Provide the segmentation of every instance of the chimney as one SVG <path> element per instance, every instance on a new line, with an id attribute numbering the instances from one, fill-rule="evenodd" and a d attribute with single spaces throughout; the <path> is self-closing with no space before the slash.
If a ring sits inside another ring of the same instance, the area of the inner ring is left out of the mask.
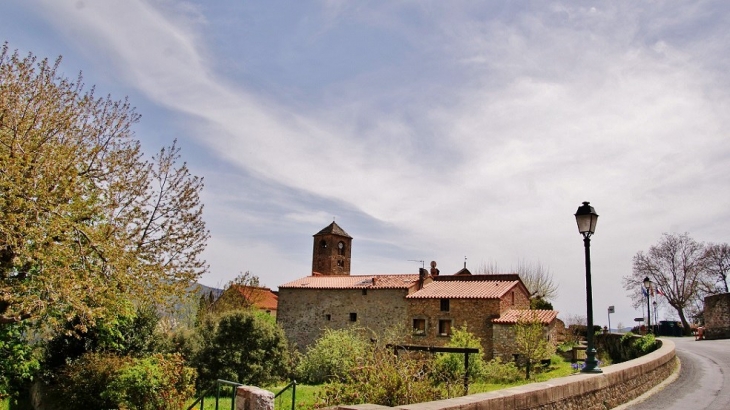
<path id="1" fill-rule="evenodd" d="M 425 281 L 428 276 L 428 271 L 424 268 L 419 268 L 419 284 L 418 288 L 419 290 L 423 288 L 424 284 Z"/>

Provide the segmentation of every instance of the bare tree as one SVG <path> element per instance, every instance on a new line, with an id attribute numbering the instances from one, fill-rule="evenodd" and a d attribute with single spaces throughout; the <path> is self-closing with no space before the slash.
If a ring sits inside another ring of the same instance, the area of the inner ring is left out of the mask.
<path id="1" fill-rule="evenodd" d="M 539 262 L 534 263 L 521 260 L 517 266 L 516 273 L 514 269 L 509 272 L 518 274 L 530 293 L 530 298 L 540 299 L 548 301 L 557 299 L 558 287 L 554 280 L 550 269 Z M 493 261 L 488 263 L 482 263 L 476 270 L 476 274 L 493 274 L 508 273 L 501 270 L 498 264 Z"/>
<path id="2" fill-rule="evenodd" d="M 632 274 L 623 278 L 624 288 L 629 291 L 636 304 L 642 302 L 635 300 L 640 297 L 644 278 L 648 277 L 664 295 L 668 304 L 675 309 L 687 334 L 691 331 L 685 312 L 698 297 L 705 274 L 705 247 L 684 233 L 680 235 L 676 234 L 665 234 L 656 246 L 651 246 L 648 252 L 639 251 L 633 258 L 633 269 Z"/>
<path id="3" fill-rule="evenodd" d="M 555 283 L 550 269 L 539 262 L 533 263 L 522 260 L 518 263 L 517 272 L 530 293 L 531 298 L 540 298 L 546 300 L 556 300 L 558 292 L 558 287 Z"/>
<path id="4" fill-rule="evenodd" d="M 730 271 L 730 246 L 726 242 L 721 244 L 709 244 L 706 249 L 706 269 L 710 280 L 715 282 L 715 284 L 719 285 L 724 293 L 730 292 L 728 288 L 727 278 Z"/>

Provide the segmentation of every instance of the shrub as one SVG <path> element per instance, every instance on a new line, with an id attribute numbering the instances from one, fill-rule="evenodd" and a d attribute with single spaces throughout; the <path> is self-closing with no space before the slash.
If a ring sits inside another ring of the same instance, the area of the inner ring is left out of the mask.
<path id="1" fill-rule="evenodd" d="M 86 408 L 105 409 L 118 407 L 114 401 L 104 395 L 108 385 L 112 382 L 118 371 L 132 361 L 132 359 L 109 355 L 103 355 L 95 353 L 88 353 L 63 368 L 55 390 L 59 398 L 58 404 L 61 409 L 73 409 Z"/>
<path id="2" fill-rule="evenodd" d="M 469 355 L 469 365 L 467 370 L 470 380 L 483 380 L 485 375 L 485 363 L 481 349 L 481 343 L 480 339 L 468 331 L 466 324 L 458 328 L 455 328 L 449 341 L 446 345 L 447 347 L 476 348 L 480 349 L 480 353 Z M 465 359 L 464 354 L 456 353 L 437 353 L 434 368 L 436 379 L 446 383 L 456 382 L 461 383 L 464 377 Z"/>
<path id="3" fill-rule="evenodd" d="M 356 359 L 357 365 L 351 369 L 343 381 L 338 380 L 328 383 L 317 396 L 315 407 L 320 408 L 345 404 L 358 404 L 369 403 L 392 407 L 414 403 L 437 400 L 445 397 L 445 389 L 434 386 L 430 378 L 432 360 L 426 359 L 420 354 L 405 354 L 395 355 L 391 349 L 382 346 L 370 345 L 367 354 Z"/>
<path id="4" fill-rule="evenodd" d="M 318 384 L 327 381 L 344 381 L 354 367 L 360 365 L 360 360 L 367 355 L 370 348 L 369 343 L 360 333 L 358 328 L 338 329 L 340 330 L 325 329 L 324 333 L 314 344 L 309 347 L 296 368 L 296 378 L 308 384 Z"/>
<path id="5" fill-rule="evenodd" d="M 514 362 L 502 363 L 501 358 L 495 358 L 484 365 L 484 381 L 489 383 L 498 384 L 508 384 L 523 380 L 523 373 Z"/>
<path id="6" fill-rule="evenodd" d="M 199 331 L 203 332 L 201 339 L 202 347 L 194 359 L 201 383 L 209 383 L 219 378 L 245 384 L 261 385 L 278 381 L 288 373 L 288 346 L 282 329 L 272 321 L 268 314 L 261 312 L 248 310 L 228 312 L 217 318 L 209 318 Z"/>
<path id="7" fill-rule="evenodd" d="M 65 323 L 63 330 L 46 344 L 44 365 L 52 377 L 55 370 L 88 353 L 102 352 L 126 356 L 142 357 L 154 352 L 155 329 L 159 321 L 160 317 L 154 307 L 139 307 L 133 315 L 120 314 L 115 317 L 97 320 L 93 326 L 84 325 L 81 319 L 77 317 Z"/>
<path id="8" fill-rule="evenodd" d="M 55 389 L 59 407 L 68 409 L 89 408 L 132 408 L 147 410 L 180 409 L 193 394 L 195 374 L 193 369 L 185 367 L 183 359 L 178 355 L 155 355 L 145 358 L 136 358 L 88 353 L 65 367 Z"/>
<path id="9" fill-rule="evenodd" d="M 111 381 L 102 395 L 123 406 L 143 410 L 157 410 L 180 409 L 193 394 L 195 375 L 194 370 L 184 366 L 184 361 L 180 355 L 165 356 L 159 354 L 146 358 L 137 360 L 122 368 Z"/>
<path id="10" fill-rule="evenodd" d="M 0 326 L 0 361 L 0 400 L 8 396 L 17 396 L 20 392 L 32 379 L 40 367 L 36 348 L 28 340 L 27 333 L 27 325 L 23 323 L 18 324 L 6 324 Z"/>

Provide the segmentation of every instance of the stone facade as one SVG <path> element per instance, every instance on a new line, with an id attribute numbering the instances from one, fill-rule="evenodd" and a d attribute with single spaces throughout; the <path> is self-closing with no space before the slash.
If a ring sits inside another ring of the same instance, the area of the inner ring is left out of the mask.
<path id="1" fill-rule="evenodd" d="M 726 339 L 730 338 L 730 292 L 706 297 L 704 301 L 705 305 L 704 310 L 704 318 L 705 324 L 704 337 L 707 339 Z"/>
<path id="2" fill-rule="evenodd" d="M 492 351 L 492 328 L 491 319 L 500 315 L 500 301 L 495 299 L 449 299 L 449 311 L 442 311 L 440 299 L 408 299 L 408 315 L 411 320 L 411 325 L 415 319 L 422 319 L 426 321 L 425 332 L 420 332 L 412 325 L 413 332 L 410 338 L 410 343 L 418 345 L 433 346 L 444 346 L 450 339 L 450 332 L 439 334 L 439 321 L 450 321 L 450 329 L 456 328 L 466 325 L 468 330 L 481 339 L 483 352 L 487 353 Z M 484 356 L 489 358 L 489 353 Z"/>
<path id="3" fill-rule="evenodd" d="M 277 320 L 284 330 L 289 341 L 294 342 L 299 349 L 309 345 L 321 336 L 325 328 L 341 329 L 353 326 L 369 329 L 376 333 L 398 326 L 404 326 L 407 321 L 406 289 L 308 289 L 280 288 L 279 293 L 279 306 Z"/>

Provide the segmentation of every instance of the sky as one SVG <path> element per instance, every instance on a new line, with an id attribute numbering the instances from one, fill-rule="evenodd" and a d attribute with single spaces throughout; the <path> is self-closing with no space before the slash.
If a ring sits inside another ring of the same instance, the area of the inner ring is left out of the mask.
<path id="1" fill-rule="evenodd" d="M 133 128 L 149 156 L 176 139 L 192 172 L 204 178 L 205 221 L 212 234 L 205 255 L 211 269 L 199 282 L 219 287 L 246 270 L 272 288 L 311 273 L 312 236 L 334 220 L 353 237 L 352 274 L 417 273 L 422 261 L 436 260 L 442 275 L 493 264 L 508 272 L 521 263 L 539 264 L 551 271 L 560 291 L 553 305 L 563 319 L 586 315 L 584 247 L 573 216 L 583 201 L 589 201 L 600 216 L 591 247 L 595 324 L 606 325 L 608 306 L 616 306 L 610 324 L 629 326 L 643 312 L 634 308 L 620 280 L 631 273 L 633 256 L 657 243 L 664 233 L 686 233 L 700 242 L 730 242 L 730 32 L 730 4 L 723 1 L 676 2 L 596 1 L 315 1 L 31 0 L 0 5 L 0 38 L 13 49 L 51 59 L 63 56 L 61 71 L 72 78 L 82 71 L 85 83 L 119 100 L 127 96 L 143 119 Z M 665 305 L 659 319 L 671 317 Z"/>

